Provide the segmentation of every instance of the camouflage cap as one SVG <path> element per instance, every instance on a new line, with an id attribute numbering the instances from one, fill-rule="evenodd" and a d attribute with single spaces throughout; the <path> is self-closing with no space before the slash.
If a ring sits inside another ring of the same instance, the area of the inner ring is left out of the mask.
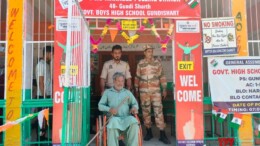
<path id="1" fill-rule="evenodd" d="M 148 49 L 154 49 L 151 45 L 147 44 L 143 46 L 143 51 L 146 51 Z"/>

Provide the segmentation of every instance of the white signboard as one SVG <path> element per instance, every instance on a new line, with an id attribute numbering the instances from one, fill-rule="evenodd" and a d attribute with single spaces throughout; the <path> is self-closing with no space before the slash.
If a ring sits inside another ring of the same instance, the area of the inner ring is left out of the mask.
<path id="1" fill-rule="evenodd" d="M 56 30 L 59 31 L 67 31 L 68 21 L 68 19 L 66 18 L 57 18 L 56 25 Z M 81 28 L 80 23 L 81 25 L 80 21 L 81 23 L 80 19 L 74 18 L 72 21 L 71 27 L 73 31 L 81 31 Z"/>
<path id="2" fill-rule="evenodd" d="M 68 7 L 68 0 L 59 0 L 60 3 L 63 9 L 67 9 Z M 75 0 L 73 0 L 72 3 L 73 4 L 75 4 Z M 78 0 L 79 3 L 83 1 L 84 0 Z"/>
<path id="3" fill-rule="evenodd" d="M 200 31 L 200 24 L 198 20 L 180 20 L 176 21 L 176 32 L 179 33 L 199 33 Z"/>
<path id="4" fill-rule="evenodd" d="M 219 58 L 208 57 L 208 68 L 210 88 L 213 104 L 218 107 L 222 109 L 227 109 L 231 112 L 248 112 L 246 113 L 260 112 L 260 57 L 233 57 L 223 58 L 217 57 Z"/>
<path id="5" fill-rule="evenodd" d="M 203 37 L 203 46 L 204 44 L 203 51 L 203 56 L 224 56 L 237 55 L 238 53 L 236 42 L 235 24 L 234 19 L 235 18 L 220 18 L 215 19 L 210 18 L 212 19 L 202 19 Z"/>

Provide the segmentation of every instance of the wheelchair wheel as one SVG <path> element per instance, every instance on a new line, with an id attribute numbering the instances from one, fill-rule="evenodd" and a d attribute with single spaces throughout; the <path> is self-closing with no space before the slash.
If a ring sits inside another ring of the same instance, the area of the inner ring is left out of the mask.
<path id="1" fill-rule="evenodd" d="M 96 139 L 96 146 L 107 146 L 107 130 L 105 126 L 102 131 L 99 134 Z M 96 120 L 96 131 L 98 132 L 104 125 L 107 121 L 107 116 L 99 116 Z M 143 142 L 142 129 L 139 117 L 137 115 L 133 116 L 137 119 L 139 127 L 138 136 L 139 137 L 138 142 L 138 146 L 142 146 Z M 121 135 L 123 138 L 124 140 L 124 137 L 125 136 Z"/>
<path id="2" fill-rule="evenodd" d="M 143 142 L 142 129 L 139 117 L 136 115 L 135 116 L 136 120 L 137 119 L 139 127 L 138 136 L 139 137 L 138 140 L 138 146 L 142 146 Z"/>
<path id="3" fill-rule="evenodd" d="M 103 128 L 103 124 L 104 126 L 103 121 L 103 116 L 99 116 L 99 126 L 101 131 L 98 137 L 99 137 L 99 146 L 103 146 L 103 131 L 105 128 Z M 101 129 L 102 127 L 103 129 L 103 130 Z"/>
<path id="4" fill-rule="evenodd" d="M 96 131 L 99 132 L 100 131 L 100 133 L 98 135 L 96 138 L 96 146 L 107 146 L 102 144 L 104 144 L 104 134 L 105 132 L 103 131 L 107 129 L 105 127 L 104 129 L 103 126 L 104 122 L 103 121 L 102 116 L 99 116 L 96 120 Z M 103 128 L 103 129 L 101 132 L 100 130 L 102 129 L 100 128 Z"/>
<path id="5" fill-rule="evenodd" d="M 98 119 L 100 118 L 96 118 L 96 132 L 100 131 L 99 130 L 99 120 Z M 96 146 L 99 146 L 99 141 L 100 143 L 99 138 L 99 137 L 100 136 L 96 137 Z"/>

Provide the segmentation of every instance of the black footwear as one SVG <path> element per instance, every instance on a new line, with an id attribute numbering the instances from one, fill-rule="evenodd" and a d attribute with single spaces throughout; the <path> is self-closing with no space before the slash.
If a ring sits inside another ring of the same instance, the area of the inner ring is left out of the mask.
<path id="1" fill-rule="evenodd" d="M 151 128 L 147 128 L 147 132 L 145 137 L 144 138 L 145 141 L 148 141 L 153 138 L 153 136 Z"/>
<path id="2" fill-rule="evenodd" d="M 161 141 L 165 144 L 171 144 L 171 143 L 167 137 L 165 133 L 165 131 L 161 130 L 160 131 L 160 136 L 159 141 Z"/>
<path id="3" fill-rule="evenodd" d="M 123 140 L 119 140 L 119 146 L 125 146 L 125 142 L 124 144 Z"/>

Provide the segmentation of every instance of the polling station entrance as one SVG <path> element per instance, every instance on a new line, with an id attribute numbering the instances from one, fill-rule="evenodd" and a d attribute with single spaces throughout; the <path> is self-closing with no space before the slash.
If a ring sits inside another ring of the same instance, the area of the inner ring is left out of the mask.
<path id="1" fill-rule="evenodd" d="M 167 125 L 167 136 L 171 137 L 172 145 L 218 145 L 222 143 L 246 144 L 250 145 L 259 144 L 259 101 L 257 100 L 259 91 L 259 39 L 258 14 L 260 3 L 255 0 L 208 0 L 130 1 L 86 1 L 80 0 L 75 3 L 64 0 L 28 0 L 12 1 L 0 0 L 1 13 L 0 40 L 1 74 L 1 81 L 5 76 L 5 83 L 1 82 L 1 87 L 5 92 L 0 101 L 0 116 L 1 122 L 0 145 L 35 145 L 62 144 L 69 143 L 85 145 L 91 138 L 90 133 L 95 133 L 95 119 L 100 113 L 97 108 L 97 103 L 100 98 L 99 80 L 102 67 L 105 61 L 111 59 L 111 49 L 114 44 L 120 44 L 123 48 L 122 60 L 127 61 L 131 68 L 131 74 L 134 78 L 138 61 L 144 57 L 142 47 L 148 43 L 154 47 L 154 57 L 161 60 L 166 75 L 168 96 L 163 102 L 163 110 Z M 41 99 L 37 98 L 33 92 L 38 90 L 34 83 L 36 65 L 42 56 L 42 48 L 48 45 L 55 47 L 52 77 L 54 85 L 52 97 Z M 47 117 L 49 125 L 46 131 L 46 139 L 40 140 L 41 126 L 41 120 L 37 121 L 37 114 L 40 119 Z M 156 135 L 150 144 L 161 145 Z M 142 114 L 139 110 L 139 117 L 142 118 Z"/>
<path id="2" fill-rule="evenodd" d="M 245 43 L 246 37 L 245 17 L 241 14 L 245 13 L 245 8 L 238 4 L 245 1 L 228 1 L 228 6 L 232 7 L 232 11 L 229 9 L 227 16 L 234 18 L 208 19 L 203 19 L 201 22 L 200 2 L 195 0 L 181 1 L 175 1 L 170 1 L 140 1 L 136 2 L 128 1 L 102 1 L 102 7 L 99 7 L 99 2 L 90 2 L 86 3 L 82 1 L 73 5 L 80 6 L 80 14 L 89 20 L 89 27 L 91 27 L 91 19 L 96 18 L 104 19 L 99 32 L 97 30 L 96 35 L 90 33 L 90 47 L 93 54 L 95 68 L 95 54 L 102 54 L 107 57 L 98 56 L 98 60 L 99 66 L 97 76 L 98 79 L 102 63 L 109 57 L 103 52 L 110 50 L 109 43 L 123 43 L 129 58 L 131 58 L 131 50 L 139 51 L 142 45 L 148 42 L 157 45 L 157 57 L 167 60 L 167 55 L 163 55 L 170 52 L 169 59 L 172 58 L 172 74 L 167 75 L 172 77 L 172 89 L 174 100 L 175 111 L 174 115 L 176 128 L 175 130 L 176 138 L 176 145 L 203 145 L 206 140 L 218 140 L 219 144 L 224 142 L 236 144 L 241 143 L 254 143 L 250 140 L 253 136 L 252 124 L 252 115 L 248 115 L 244 114 L 243 119 L 244 127 L 234 126 L 235 125 L 241 125 L 241 114 L 237 113 L 243 109 L 245 111 L 254 109 L 256 114 L 258 112 L 256 107 L 250 107 L 252 100 L 246 100 L 253 96 L 245 96 L 244 101 L 236 100 L 236 96 L 230 94 L 233 92 L 238 93 L 249 92 L 253 94 L 256 90 L 237 90 L 238 87 L 233 85 L 229 92 L 221 92 L 228 88 L 223 89 L 220 87 L 225 87 L 223 81 L 230 80 L 230 83 L 240 79 L 240 81 L 250 79 L 245 70 L 237 70 L 238 65 L 240 65 L 241 59 L 252 63 L 249 69 L 252 76 L 258 75 L 258 70 L 252 69 L 254 65 L 258 65 L 257 58 L 228 58 L 224 59 L 216 58 L 208 58 L 209 84 L 203 86 L 207 87 L 211 86 L 210 91 L 212 94 L 212 101 L 205 100 L 210 98 L 204 96 L 206 88 L 203 91 L 202 76 L 202 53 L 204 57 L 225 56 L 247 56 L 249 53 Z M 67 5 L 56 1 L 57 7 L 60 3 L 61 7 L 55 15 L 56 21 L 61 16 L 66 16 Z M 141 36 L 150 31 L 156 40 L 149 39 L 141 41 Z M 224 68 L 226 64 L 236 66 L 233 68 Z M 223 10 L 222 14 L 217 13 L 217 17 L 226 15 Z M 119 34 L 121 40 L 116 40 L 115 34 Z M 71 19 L 78 14 L 72 11 Z M 105 41 L 107 34 L 110 34 L 109 41 Z M 245 74 L 245 77 L 239 78 L 238 74 Z M 99 21 L 94 21 L 97 28 Z M 216 124 L 215 116 L 220 124 Z M 71 26 L 77 27 L 72 21 Z M 236 102 L 231 107 L 230 102 Z M 239 104 L 241 101 L 249 104 Z M 222 123 L 227 118 L 227 124 Z M 215 8 L 211 2 L 211 9 Z M 235 115 L 228 115 L 226 110 L 230 113 Z M 246 83 L 244 88 L 249 88 Z M 71 44 L 67 46 L 73 46 L 77 44 Z M 204 18 L 207 18 L 207 13 L 205 14 Z M 202 39 L 204 47 L 201 46 Z M 64 39 L 59 41 L 64 43 Z M 135 71 L 131 71 L 133 76 Z M 209 113 L 209 117 L 204 116 Z M 206 129 L 210 128 L 209 133 Z M 211 106 L 213 100 L 214 106 Z M 203 37 L 202 32 L 201 28 L 203 28 Z M 221 91 L 213 89 L 221 89 Z M 135 63 L 132 63 L 134 68 Z M 222 5 L 224 8 L 224 1 Z M 213 69 L 217 67 L 220 69 Z"/>
<path id="3" fill-rule="evenodd" d="M 93 61 L 87 65 L 92 65 L 92 88 L 94 85 L 91 98 L 100 97 L 100 93 L 98 89 L 99 77 L 104 61 L 108 60 L 110 56 L 111 46 L 118 43 L 123 46 L 123 56 L 130 65 L 132 77 L 135 77 L 135 66 L 142 57 L 142 46 L 148 43 L 155 47 L 155 57 L 160 58 L 165 64 L 164 70 L 169 81 L 169 88 L 173 95 L 168 98 L 175 98 L 175 105 L 176 113 L 174 116 L 176 120 L 176 144 L 181 145 L 192 144 L 203 145 L 204 141 L 203 107 L 202 76 L 202 64 L 200 10 L 200 5 L 198 1 L 166 0 L 168 1 L 102 1 L 102 6 L 100 6 L 100 1 L 80 1 L 72 4 L 71 9 L 68 4 L 61 1 L 55 1 L 55 20 L 56 24 L 55 35 L 55 49 L 55 54 L 64 54 L 54 57 L 54 68 L 58 69 L 54 72 L 54 79 L 61 75 L 59 69 L 62 66 L 67 66 L 64 68 L 69 68 L 65 58 L 69 56 L 60 46 L 73 47 L 77 48 L 79 38 L 76 32 L 81 30 L 78 26 L 83 23 L 87 26 L 88 31 L 86 31 L 90 37 L 86 39 L 90 45 L 92 54 L 87 59 Z M 62 110 L 56 110 L 62 107 L 54 102 L 54 106 L 53 121 L 62 121 Z M 60 143 L 59 132 L 62 126 L 56 123 L 53 128 L 53 143 Z M 54 92 L 58 91 L 62 92 L 62 88 L 58 86 L 58 82 L 54 82 Z M 66 25 L 67 20 L 68 26 L 72 26 L 69 31 L 64 31 L 65 28 L 69 29 Z M 72 74 L 69 88 L 73 83 L 74 78 Z M 183 53 L 190 49 L 194 50 L 188 54 Z M 93 32 L 91 32 L 91 27 L 94 27 Z M 77 66 L 71 66 L 71 68 L 77 68 Z M 81 21 L 77 18 L 86 19 Z M 71 55 L 72 61 L 75 56 Z M 175 91 L 172 88 L 174 83 Z"/>

